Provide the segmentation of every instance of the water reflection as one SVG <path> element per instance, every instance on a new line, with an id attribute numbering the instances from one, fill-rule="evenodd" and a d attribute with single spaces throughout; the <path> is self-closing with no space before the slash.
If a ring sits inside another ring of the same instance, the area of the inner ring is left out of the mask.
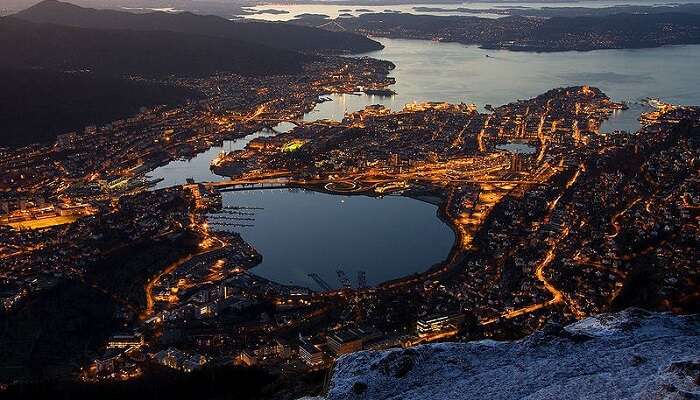
<path id="1" fill-rule="evenodd" d="M 504 150 L 508 151 L 512 153 L 521 154 L 534 154 L 537 149 L 535 146 L 530 145 L 526 143 L 511 142 L 505 144 L 497 145 L 496 148 L 500 150 Z"/>
<path id="2" fill-rule="evenodd" d="M 215 159 L 221 152 L 228 152 L 244 149 L 247 144 L 252 140 L 256 138 L 272 136 L 280 132 L 286 132 L 292 129 L 295 125 L 285 122 L 275 125 L 274 130 L 265 129 L 235 140 L 224 140 L 221 145 L 212 147 L 206 151 L 198 154 L 190 159 L 177 160 L 173 161 L 150 172 L 148 176 L 154 179 L 163 179 L 152 189 L 159 189 L 184 184 L 188 178 L 192 178 L 197 182 L 215 182 L 226 178 L 215 174 L 210 169 L 211 161 Z"/>
<path id="3" fill-rule="evenodd" d="M 666 101 L 681 104 L 700 104 L 700 92 L 688 86 L 687 82 L 693 82 L 697 74 L 695 65 L 700 65 L 700 46 L 696 45 L 627 50 L 602 50 L 586 52 L 535 53 L 486 50 L 454 43 L 439 43 L 426 41 L 380 38 L 386 48 L 366 55 L 392 61 L 398 66 L 392 73 L 397 82 L 392 88 L 398 93 L 391 97 L 342 95 L 331 96 L 335 101 L 320 104 L 308 118 L 338 118 L 345 112 L 356 110 L 370 104 L 381 104 L 398 111 L 408 102 L 438 101 L 474 103 L 483 109 L 486 104 L 497 106 L 519 99 L 531 98 L 555 87 L 586 84 L 598 87 L 616 101 L 628 101 L 631 105 L 630 110 L 618 114 L 603 126 L 604 131 L 620 130 L 636 131 L 639 127 L 637 119 L 642 110 L 638 102 L 647 97 L 658 97 Z"/>
<path id="4" fill-rule="evenodd" d="M 338 196 L 303 190 L 276 189 L 227 192 L 223 194 L 224 206 L 255 207 L 253 227 L 235 229 L 263 255 L 263 262 L 253 269 L 253 273 L 281 283 L 288 283 L 319 289 L 307 274 L 316 273 L 332 287 L 340 287 L 336 271 L 341 269 L 356 286 L 358 271 L 366 271 L 367 283 L 371 285 L 425 270 L 433 264 L 444 260 L 454 241 L 453 231 L 436 217 L 437 206 L 409 198 L 389 196 L 380 199 L 363 196 Z M 231 227 L 213 225 L 214 229 L 227 230 Z"/>

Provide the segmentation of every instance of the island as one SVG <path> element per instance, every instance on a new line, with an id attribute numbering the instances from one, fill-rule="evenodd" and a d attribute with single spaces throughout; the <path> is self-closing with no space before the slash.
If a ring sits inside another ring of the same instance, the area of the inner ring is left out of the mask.
<path id="1" fill-rule="evenodd" d="M 297 18 L 293 23 L 309 26 L 321 26 L 331 30 L 351 31 L 376 37 L 428 40 L 476 45 L 486 49 L 505 49 L 513 51 L 555 52 L 564 51 L 587 51 L 601 49 L 649 48 L 669 45 L 700 44 L 700 13 L 697 8 L 683 9 L 668 8 L 668 12 L 637 13 L 632 10 L 609 9 L 604 12 L 577 13 L 548 10 L 541 12 L 513 12 L 501 18 L 489 18 L 469 16 L 451 16 L 399 13 L 399 12 L 366 13 L 359 16 L 320 21 L 316 18 Z"/>

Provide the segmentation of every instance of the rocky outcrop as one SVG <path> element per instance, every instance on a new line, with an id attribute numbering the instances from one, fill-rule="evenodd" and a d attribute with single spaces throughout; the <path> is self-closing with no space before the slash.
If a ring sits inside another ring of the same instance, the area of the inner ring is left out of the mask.
<path id="1" fill-rule="evenodd" d="M 700 399 L 700 315 L 678 316 L 666 313 L 652 313 L 638 309 L 631 309 L 618 313 L 590 317 L 566 327 L 552 325 L 521 340 L 512 342 L 481 341 L 468 343 L 444 343 L 420 346 L 416 348 L 359 352 L 341 357 L 335 367 L 326 400 L 375 399 L 432 400 L 470 399 Z"/>

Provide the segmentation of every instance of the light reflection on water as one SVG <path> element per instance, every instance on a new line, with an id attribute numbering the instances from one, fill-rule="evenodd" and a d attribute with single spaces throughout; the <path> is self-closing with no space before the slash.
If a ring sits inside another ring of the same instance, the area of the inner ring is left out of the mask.
<path id="1" fill-rule="evenodd" d="M 298 285 L 320 289 L 306 274 L 316 273 L 332 287 L 340 287 L 336 271 L 343 270 L 352 283 L 357 285 L 357 271 L 365 271 L 368 284 L 372 285 L 425 270 L 432 265 L 445 259 L 454 241 L 452 230 L 436 217 L 437 206 L 405 197 L 390 196 L 379 199 L 363 196 L 339 196 L 303 190 L 276 189 L 227 192 L 223 194 L 223 206 L 256 207 L 263 209 L 249 210 L 254 213 L 253 227 L 234 228 L 263 255 L 263 262 L 250 272 L 281 283 Z M 228 225 L 214 228 L 228 230 Z"/>
<path id="2" fill-rule="evenodd" d="M 602 126 L 604 131 L 621 130 L 635 131 L 638 127 L 637 117 L 644 109 L 638 102 L 645 97 L 656 97 L 675 103 L 700 105 L 700 91 L 687 82 L 695 82 L 696 66 L 700 64 L 700 46 L 673 46 L 654 49 L 553 53 L 532 53 L 484 50 L 475 46 L 412 40 L 379 39 L 387 48 L 366 55 L 392 61 L 398 66 L 392 73 L 398 82 L 393 88 L 398 94 L 390 97 L 359 95 L 330 95 L 333 101 L 321 103 L 305 116 L 305 120 L 328 119 L 340 120 L 347 113 L 361 109 L 370 104 L 381 104 L 397 111 L 411 101 L 438 101 L 474 103 L 482 108 L 488 104 L 498 106 L 515 100 L 533 97 L 555 87 L 584 84 L 599 87 L 615 101 L 630 101 L 630 110 L 618 113 Z M 282 283 L 292 283 L 318 288 L 305 274 L 316 272 L 332 286 L 339 286 L 335 271 L 340 266 L 354 282 L 358 270 L 366 270 L 368 283 L 376 283 L 423 270 L 445 258 L 454 239 L 448 227 L 436 218 L 434 206 L 411 199 L 391 197 L 379 200 L 360 196 L 352 197 L 334 196 L 304 191 L 258 191 L 225 193 L 224 200 L 226 205 L 264 207 L 256 216 L 255 227 L 237 229 L 263 253 L 264 262 L 252 272 Z M 223 150 L 242 149 L 251 138 L 273 134 L 269 132 L 259 132 L 245 138 L 226 142 L 186 161 L 175 161 L 153 171 L 149 176 L 164 179 L 157 188 L 181 184 L 190 176 L 199 182 L 224 179 L 209 172 L 210 162 Z M 283 125 L 275 129 L 284 130 L 293 127 Z"/>
<path id="3" fill-rule="evenodd" d="M 524 143 L 511 142 L 505 144 L 497 145 L 496 148 L 500 150 L 504 150 L 508 151 L 512 153 L 521 154 L 533 154 L 537 151 L 537 147 Z"/>
<path id="4" fill-rule="evenodd" d="M 342 95 L 331 95 L 334 101 L 319 104 L 306 118 L 313 119 L 327 118 L 340 119 L 344 113 L 360 109 L 369 104 L 381 104 L 398 111 L 408 102 L 438 101 L 474 103 L 482 109 L 487 104 L 498 106 L 519 99 L 531 98 L 556 87 L 586 84 L 600 88 L 615 101 L 626 101 L 630 103 L 630 110 L 618 113 L 603 125 L 603 131 L 622 130 L 635 131 L 640 127 L 637 119 L 643 108 L 637 103 L 646 97 L 657 97 L 673 103 L 695 105 L 700 104 L 700 91 L 687 83 L 696 81 L 696 66 L 700 64 L 700 45 L 662 47 L 653 49 L 607 50 L 583 52 L 534 53 L 499 50 L 486 50 L 454 43 L 439 43 L 427 41 L 379 38 L 386 48 L 366 55 L 394 62 L 397 67 L 392 73 L 398 83 L 391 88 L 398 93 L 393 97 Z"/>
<path id="5" fill-rule="evenodd" d="M 210 169 L 211 161 L 215 159 L 221 152 L 229 152 L 244 149 L 248 142 L 256 138 L 273 136 L 277 132 L 286 132 L 292 129 L 295 125 L 284 122 L 277 125 L 274 131 L 266 129 L 235 140 L 226 140 L 219 146 L 214 146 L 204 152 L 198 154 L 190 159 L 178 160 L 173 161 L 150 172 L 148 176 L 154 179 L 164 179 L 154 186 L 154 189 L 159 189 L 184 184 L 188 178 L 192 178 L 197 182 L 212 182 L 219 181 L 227 178 L 214 174 Z"/>

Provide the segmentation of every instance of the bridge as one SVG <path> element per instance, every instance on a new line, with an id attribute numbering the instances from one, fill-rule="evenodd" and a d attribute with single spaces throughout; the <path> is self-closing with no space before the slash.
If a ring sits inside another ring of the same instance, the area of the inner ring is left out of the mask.
<path id="1" fill-rule="evenodd" d="M 297 118 L 264 117 L 264 115 L 269 114 L 268 105 L 266 104 L 260 104 L 255 110 L 244 117 L 241 118 L 239 122 L 248 122 L 271 123 L 278 124 L 284 122 L 291 123 L 297 126 L 313 125 L 336 126 L 341 124 L 338 121 L 324 120 L 307 121 Z"/>
<path id="2" fill-rule="evenodd" d="M 273 124 L 275 125 L 280 123 L 284 123 L 284 122 L 293 124 L 297 126 L 305 126 L 308 122 L 300 119 L 282 118 L 257 118 L 253 120 L 253 121 L 265 124 Z M 272 126 L 269 127 L 272 128 Z"/>
<path id="3" fill-rule="evenodd" d="M 271 189 L 281 189 L 290 188 L 289 184 L 277 183 L 262 183 L 258 184 L 250 183 L 248 184 L 236 184 L 217 186 L 218 190 L 221 192 L 225 192 L 244 191 L 248 190 Z"/>
<path id="4" fill-rule="evenodd" d="M 279 189 L 297 186 L 298 182 L 293 181 L 288 178 L 288 171 L 279 171 L 260 178 L 234 179 L 228 179 L 220 181 L 208 182 L 200 182 L 208 189 L 216 189 L 220 191 L 238 191 L 262 189 Z"/>
<path id="5" fill-rule="evenodd" d="M 282 189 L 310 185 L 320 185 L 325 183 L 324 188 L 330 192 L 343 193 L 348 193 L 366 190 L 378 184 L 393 182 L 397 179 L 378 180 L 374 181 L 358 179 L 357 181 L 351 179 L 347 181 L 307 180 L 301 181 L 289 178 L 289 171 L 279 171 L 277 173 L 258 178 L 238 179 L 231 179 L 214 182 L 203 182 L 202 184 L 209 189 L 214 188 L 224 192 L 266 189 Z M 452 185 L 457 184 L 480 184 L 513 185 L 546 186 L 546 182 L 522 180 L 490 180 L 468 179 L 454 179 L 449 181 Z M 349 182 L 352 186 L 345 189 L 335 186 L 337 184 L 348 184 Z M 421 181 L 416 179 L 406 179 L 410 181 Z M 433 182 L 429 178 L 427 182 Z"/>
<path id="6" fill-rule="evenodd" d="M 328 22 L 317 26 L 316 28 L 324 29 L 329 30 L 333 30 L 338 31 L 336 30 L 345 31 L 347 29 L 337 22 L 337 21 L 333 20 L 333 21 Z M 335 28 L 336 29 L 331 29 L 331 28 Z"/>
<path id="7" fill-rule="evenodd" d="M 255 118 L 250 121 L 258 122 L 263 124 L 268 125 L 269 128 L 274 129 L 274 125 L 281 123 L 290 123 L 298 127 L 309 126 L 313 125 L 328 126 L 328 127 L 341 125 L 341 123 L 336 121 L 324 120 L 306 121 L 301 119 L 283 118 Z"/>

